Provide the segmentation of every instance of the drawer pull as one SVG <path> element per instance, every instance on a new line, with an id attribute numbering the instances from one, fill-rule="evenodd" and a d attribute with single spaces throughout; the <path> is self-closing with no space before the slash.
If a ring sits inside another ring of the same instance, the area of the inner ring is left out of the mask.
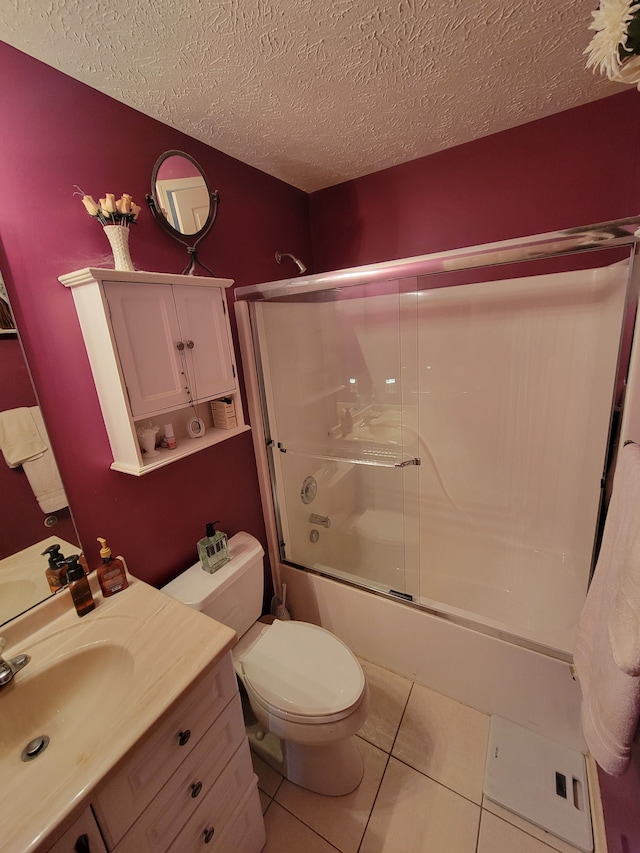
<path id="1" fill-rule="evenodd" d="M 74 846 L 75 853 L 90 853 L 89 839 L 87 834 L 82 834 L 84 835 L 79 836 Z"/>
<path id="2" fill-rule="evenodd" d="M 207 844 L 211 842 L 213 838 L 215 831 L 214 826 L 204 830 L 203 834 L 204 838 L 204 843 Z"/>
<path id="3" fill-rule="evenodd" d="M 202 790 L 202 781 L 195 782 L 197 783 L 192 783 L 191 788 L 191 797 L 194 798 L 198 797 Z"/>
<path id="4" fill-rule="evenodd" d="M 178 735 L 179 745 L 182 746 L 186 745 L 189 740 L 191 735 L 191 731 L 187 728 L 186 730 L 180 731 Z"/>

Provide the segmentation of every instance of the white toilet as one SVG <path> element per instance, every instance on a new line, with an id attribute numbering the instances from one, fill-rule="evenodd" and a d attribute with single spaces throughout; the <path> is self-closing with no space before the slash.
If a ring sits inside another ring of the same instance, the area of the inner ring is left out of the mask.
<path id="1" fill-rule="evenodd" d="M 363 762 L 354 737 L 365 721 L 368 709 L 368 690 L 360 663 L 344 643 L 325 629 L 306 622 L 277 620 L 269 625 L 257 621 L 261 613 L 264 583 L 262 545 L 248 533 L 238 533 L 228 541 L 232 560 L 212 575 L 196 563 L 163 588 L 164 592 L 234 629 L 239 639 L 232 653 L 237 674 L 245 688 L 255 720 L 247 720 L 247 732 L 253 750 L 291 781 L 304 788 L 326 795 L 343 795 L 355 789 L 362 779 Z"/>

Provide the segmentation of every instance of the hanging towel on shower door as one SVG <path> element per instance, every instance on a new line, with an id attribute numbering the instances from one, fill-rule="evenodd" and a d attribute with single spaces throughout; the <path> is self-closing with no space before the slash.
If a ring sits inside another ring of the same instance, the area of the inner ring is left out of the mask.
<path id="1" fill-rule="evenodd" d="M 630 761 L 631 745 L 640 715 L 640 669 L 632 667 L 635 662 L 640 663 L 640 446 L 631 443 L 622 448 L 618 456 L 612 494 L 605 525 L 601 548 L 594 574 L 579 621 L 574 652 L 574 662 L 582 693 L 582 728 L 589 750 L 602 769 L 612 776 L 623 775 Z M 622 661 L 620 649 L 624 650 L 623 657 L 633 675 L 623 670 L 617 661 Z"/>

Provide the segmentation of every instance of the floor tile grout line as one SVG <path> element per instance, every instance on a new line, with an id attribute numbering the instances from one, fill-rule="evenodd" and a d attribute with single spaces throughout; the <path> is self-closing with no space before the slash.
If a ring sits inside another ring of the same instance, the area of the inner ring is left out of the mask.
<path id="1" fill-rule="evenodd" d="M 281 803 L 276 801 L 274 797 L 273 802 L 279 807 L 286 811 L 289 815 L 302 824 L 315 835 L 320 838 L 331 847 L 340 853 L 345 853 L 341 849 L 334 844 L 307 823 L 299 816 L 295 814 L 288 808 Z M 271 804 L 269 806 L 270 809 Z"/>
<path id="2" fill-rule="evenodd" d="M 398 723 L 394 737 L 388 752 L 385 750 L 381 750 L 388 756 L 385 765 L 377 790 L 370 809 L 358 847 L 358 853 L 361 849 L 366 833 L 369 824 L 386 774 L 392 755 L 393 748 L 399 732 L 414 684 L 412 681 L 411 686 L 408 692 L 399 722 Z"/>
<path id="3" fill-rule="evenodd" d="M 388 754 L 391 756 L 393 755 L 393 750 L 396 742 L 404 719 L 411 695 L 415 686 L 415 682 L 411 682 L 411 686 L 409 690 L 395 734 Z"/>
<path id="4" fill-rule="evenodd" d="M 481 812 L 490 814 L 495 818 L 525 834 L 529 837 L 534 839 L 539 843 L 545 846 L 553 853 L 564 853 L 561 849 L 550 844 L 545 840 L 543 840 L 518 824 L 513 823 L 503 816 L 489 810 L 483 807 Z M 563 842 L 569 846 L 566 849 L 570 850 L 570 853 L 580 853 L 579 849 L 574 847 L 568 842 Z M 551 835 L 549 832 L 541 827 L 537 827 Z M 558 839 L 559 841 L 563 841 L 562 839 Z"/>
<path id="5" fill-rule="evenodd" d="M 477 831 L 476 838 L 475 853 L 479 853 L 480 833 L 481 833 L 482 821 L 484 810 L 482 806 L 481 806 L 479 811 Z"/>
<path id="6" fill-rule="evenodd" d="M 482 804 L 477 802 L 466 795 L 447 785 L 415 767 L 397 756 L 391 755 L 395 760 L 423 776 L 425 778 L 456 795 L 475 806 L 481 810 L 483 809 Z"/>
<path id="7" fill-rule="evenodd" d="M 366 821 L 363 830 L 357 849 L 357 853 L 360 851 L 366 834 L 367 829 L 371 819 L 384 779 L 386 772 L 388 768 L 391 756 L 389 753 L 385 753 L 387 758 L 383 772 L 381 775 L 379 783 Z"/>

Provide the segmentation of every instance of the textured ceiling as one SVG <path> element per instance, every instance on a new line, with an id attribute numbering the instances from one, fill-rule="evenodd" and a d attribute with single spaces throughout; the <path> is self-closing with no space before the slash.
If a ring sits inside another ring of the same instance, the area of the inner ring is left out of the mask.
<path id="1" fill-rule="evenodd" d="M 583 53 L 592 33 L 587 29 L 598 0 L 467 0 L 463 3 L 440 0 L 108 0 L 0 0 L 0 39 L 77 79 L 212 146 L 304 190 L 311 191 L 372 172 L 606 96 L 625 88 L 586 71 Z"/>

